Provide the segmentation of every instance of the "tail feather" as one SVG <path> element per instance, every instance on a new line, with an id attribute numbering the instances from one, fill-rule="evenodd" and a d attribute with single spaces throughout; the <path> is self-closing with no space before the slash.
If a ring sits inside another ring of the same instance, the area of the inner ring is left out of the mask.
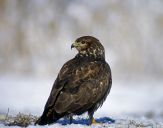
<path id="1" fill-rule="evenodd" d="M 62 117 L 64 116 L 57 113 L 53 110 L 54 111 L 49 112 L 51 111 L 44 111 L 44 112 L 40 118 L 35 122 L 35 126 L 36 124 L 40 125 L 44 125 L 51 124 L 55 122 Z"/>

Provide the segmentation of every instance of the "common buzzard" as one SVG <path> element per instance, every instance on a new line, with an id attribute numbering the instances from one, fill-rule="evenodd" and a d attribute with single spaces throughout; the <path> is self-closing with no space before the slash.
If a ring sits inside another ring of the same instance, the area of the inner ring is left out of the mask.
<path id="1" fill-rule="evenodd" d="M 54 122 L 63 117 L 68 116 L 70 117 L 70 123 L 72 120 L 72 115 L 80 115 L 88 111 L 89 119 L 89 124 L 91 124 L 95 121 L 93 117 L 94 112 L 102 105 L 110 91 L 112 83 L 111 69 L 108 64 L 105 60 L 105 53 L 104 48 L 100 42 L 95 37 L 89 36 L 84 36 L 79 38 L 72 44 L 71 48 L 77 48 L 78 53 L 75 57 L 64 64 L 59 73 L 54 83 L 49 97 L 45 106 L 44 111 L 42 115 L 36 122 L 36 124 L 43 125 L 50 124 Z"/>

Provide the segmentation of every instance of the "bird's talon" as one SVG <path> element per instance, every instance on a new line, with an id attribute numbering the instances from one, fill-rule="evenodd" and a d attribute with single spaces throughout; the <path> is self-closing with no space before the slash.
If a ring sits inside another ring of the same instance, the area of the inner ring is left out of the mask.
<path id="1" fill-rule="evenodd" d="M 97 124 L 99 122 L 96 122 L 96 121 L 93 117 L 92 124 Z"/>

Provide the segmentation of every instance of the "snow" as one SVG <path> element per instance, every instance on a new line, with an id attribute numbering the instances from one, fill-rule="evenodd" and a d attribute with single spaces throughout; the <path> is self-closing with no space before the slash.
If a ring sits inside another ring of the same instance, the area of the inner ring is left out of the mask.
<path id="1" fill-rule="evenodd" d="M 80 124 L 71 124 L 63 125 L 58 123 L 51 125 L 40 126 L 36 125 L 38 126 L 31 125 L 27 127 L 30 128 L 66 128 L 64 127 L 69 128 L 77 128 L 75 127 L 82 128 L 91 128 L 89 127 L 94 128 L 107 128 L 105 127 L 110 128 L 135 128 L 139 127 L 144 128 L 163 128 L 163 123 L 159 122 L 155 122 L 147 120 L 134 119 L 130 118 L 131 119 L 125 118 L 121 119 L 116 119 L 116 122 L 115 123 L 107 124 L 109 123 L 104 123 L 92 124 L 91 126 Z M 2 124 L 0 124 L 0 128 L 2 127 L 5 128 L 20 128 L 17 126 L 5 126 Z"/>
<path id="2" fill-rule="evenodd" d="M 0 111 L 2 112 L 6 112 L 9 107 L 12 114 L 12 111 L 17 112 L 25 112 L 34 113 L 38 115 L 40 115 L 51 90 L 53 82 L 54 81 L 56 76 L 53 77 L 55 78 L 37 78 L 17 76 L 1 76 L 0 79 L 0 102 L 3 103 L 0 107 Z M 154 108 L 159 108 L 162 102 L 162 98 L 163 96 L 161 82 L 156 81 L 156 82 L 151 83 L 141 82 L 132 82 L 128 83 L 123 81 L 121 82 L 114 82 L 112 88 L 111 92 L 101 108 L 97 111 L 95 115 L 99 117 L 102 115 L 104 116 L 113 115 L 119 115 L 119 113 L 139 113 L 152 110 Z M 151 94 L 152 91 L 152 96 Z"/>
<path id="3" fill-rule="evenodd" d="M 122 81 L 116 82 L 116 80 L 113 84 L 111 92 L 101 108 L 96 112 L 94 116 L 96 119 L 102 117 L 109 117 L 116 120 L 116 122 L 112 124 L 103 123 L 103 124 L 96 125 L 90 126 L 95 128 L 102 127 L 106 127 L 104 126 L 110 127 L 116 125 L 119 121 L 121 125 L 126 123 L 128 124 L 132 122 L 132 117 L 133 120 L 138 119 L 137 123 L 138 122 L 144 120 L 150 120 L 144 116 L 150 112 L 152 113 L 152 121 L 154 121 L 154 127 L 156 122 L 161 126 L 161 122 L 163 110 L 161 106 L 163 105 L 163 99 L 162 101 L 163 96 L 162 89 L 163 89 L 161 81 L 155 81 L 148 83 L 145 81 L 134 82 L 136 81 L 130 82 Z M 0 76 L 0 104 L 1 102 L 0 109 L 0 113 L 4 114 L 7 113 L 7 109 L 9 108 L 9 114 L 14 115 L 20 112 L 22 113 L 31 114 L 39 116 L 42 112 L 47 99 L 51 90 L 52 85 L 55 78 L 43 78 L 27 76 L 21 76 L 17 75 L 13 76 L 5 76 Z M 90 127 L 82 124 L 73 124 L 71 125 L 67 124 L 66 126 L 67 128 L 80 127 Z M 57 123 L 57 124 L 46 126 L 44 126 L 48 128 L 55 127 L 61 128 L 65 126 Z M 29 126 L 29 128 L 36 127 L 40 128 L 38 126 Z M 4 127 L 1 123 L 0 127 Z M 87 114 L 84 115 L 87 117 Z"/>

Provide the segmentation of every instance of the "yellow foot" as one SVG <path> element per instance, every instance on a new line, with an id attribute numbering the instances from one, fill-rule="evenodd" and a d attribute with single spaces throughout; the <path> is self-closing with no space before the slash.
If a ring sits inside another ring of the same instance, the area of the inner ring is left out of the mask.
<path id="1" fill-rule="evenodd" d="M 92 124 L 97 124 L 99 122 L 95 122 L 97 121 L 93 118 L 92 120 Z"/>

